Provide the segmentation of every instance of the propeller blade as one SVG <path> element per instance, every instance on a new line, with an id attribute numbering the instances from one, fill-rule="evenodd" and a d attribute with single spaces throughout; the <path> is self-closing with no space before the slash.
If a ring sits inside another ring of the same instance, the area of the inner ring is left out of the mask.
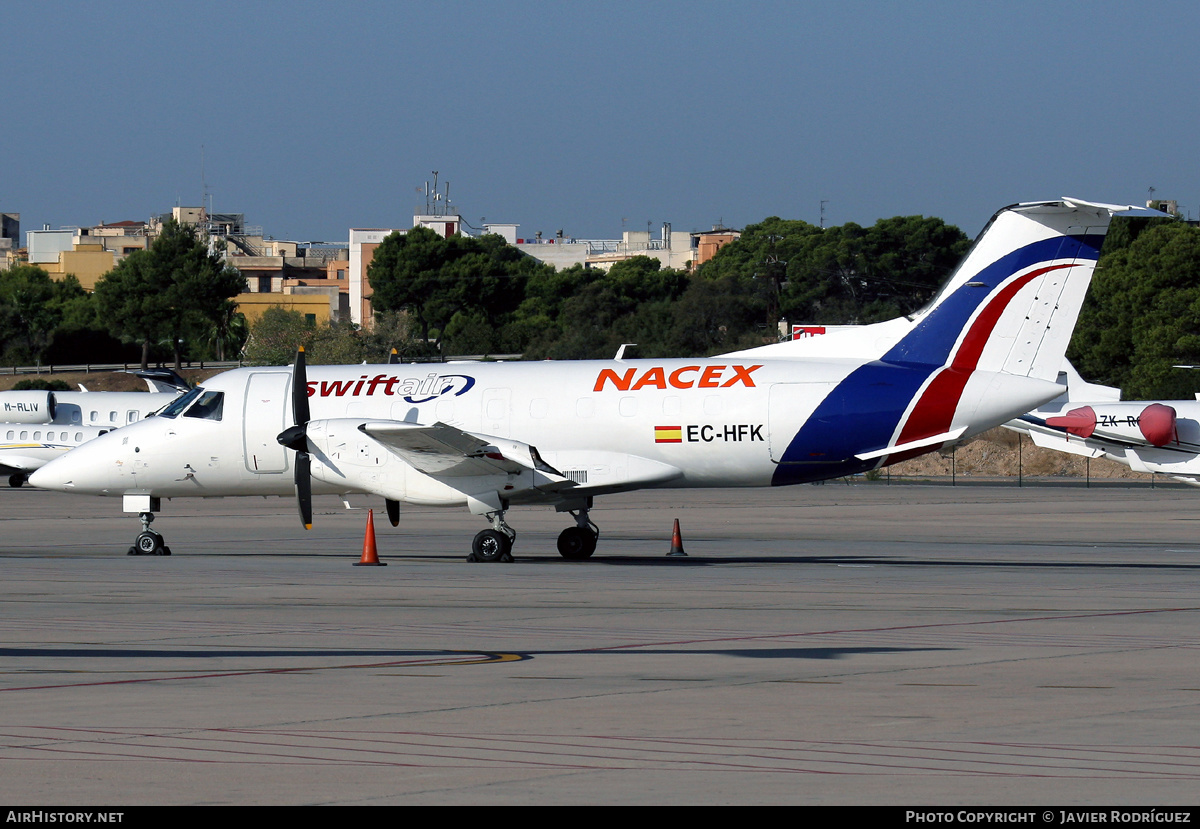
<path id="1" fill-rule="evenodd" d="M 312 522 L 311 482 L 310 471 L 310 455 L 306 452 L 298 452 L 296 457 L 295 472 L 295 483 L 299 513 L 306 531 L 312 528 Z"/>
<path id="2" fill-rule="evenodd" d="M 385 499 L 385 503 L 388 519 L 393 527 L 397 527 L 399 523 L 399 502 L 391 499 Z"/>
<path id="3" fill-rule="evenodd" d="M 306 426 L 310 418 L 305 353 L 303 346 L 299 346 L 297 353 L 293 373 L 292 402 L 293 406 L 293 421 L 296 426 Z"/>
<path id="4" fill-rule="evenodd" d="M 292 390 L 292 408 L 294 424 L 286 429 L 277 436 L 277 441 L 282 445 L 295 451 L 294 481 L 300 517 L 306 530 L 312 528 L 311 480 L 311 461 L 308 449 L 306 431 L 310 416 L 304 347 L 298 349 L 293 369 Z"/>

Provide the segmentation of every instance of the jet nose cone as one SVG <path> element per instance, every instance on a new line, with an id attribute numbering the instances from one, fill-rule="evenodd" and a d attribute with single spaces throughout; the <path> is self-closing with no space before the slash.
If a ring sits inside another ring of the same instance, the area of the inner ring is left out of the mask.
<path id="1" fill-rule="evenodd" d="M 74 487 L 69 472 L 69 464 L 62 463 L 65 459 L 65 455 L 63 458 L 55 459 L 32 473 L 27 480 L 29 484 L 35 487 L 54 490 L 67 491 Z"/>
<path id="2" fill-rule="evenodd" d="M 104 435 L 77 447 L 46 464 L 30 476 L 29 483 L 34 486 L 58 491 L 100 494 L 106 493 L 113 483 L 113 468 L 118 461 L 119 437 L 116 441 L 109 439 L 111 435 Z"/>

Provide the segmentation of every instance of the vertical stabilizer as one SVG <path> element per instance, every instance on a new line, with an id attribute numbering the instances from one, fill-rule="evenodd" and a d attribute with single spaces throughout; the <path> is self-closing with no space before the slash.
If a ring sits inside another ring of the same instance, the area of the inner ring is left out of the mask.
<path id="1" fill-rule="evenodd" d="M 913 328 L 881 358 L 887 362 L 941 365 L 964 371 L 995 371 L 1053 381 L 1057 377 L 1112 215 L 1165 215 L 1148 209 L 1065 200 L 1015 205 L 998 211 L 934 301 L 915 316 Z"/>

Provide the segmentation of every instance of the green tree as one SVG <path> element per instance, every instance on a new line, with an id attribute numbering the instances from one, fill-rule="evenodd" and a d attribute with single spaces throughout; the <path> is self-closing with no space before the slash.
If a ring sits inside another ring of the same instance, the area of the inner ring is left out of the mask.
<path id="1" fill-rule="evenodd" d="M 231 299 L 245 289 L 244 279 L 235 269 L 225 267 L 217 254 L 211 254 L 192 229 L 172 220 L 166 223 L 149 249 L 132 253 L 98 281 L 95 292 L 101 313 L 115 334 L 142 344 L 142 367 L 148 366 L 151 346 L 160 340 L 167 339 L 177 369 L 181 367 L 184 337 L 187 332 L 219 327 L 232 318 Z"/>
<path id="2" fill-rule="evenodd" d="M 269 308 L 251 325 L 244 353 L 245 361 L 257 365 L 285 365 L 291 362 L 299 346 L 305 347 L 307 362 L 314 365 L 351 364 L 362 362 L 366 354 L 365 345 L 356 326 L 348 321 L 312 325 L 300 312 L 274 306 Z"/>
<path id="3" fill-rule="evenodd" d="M 444 344 L 447 351 L 485 346 L 484 351 L 495 351 L 503 340 L 500 334 L 523 299 L 528 278 L 545 267 L 494 235 L 479 237 L 453 236 L 446 238 L 426 228 L 416 228 L 404 234 L 395 233 L 386 238 L 376 250 L 367 274 L 373 290 L 372 304 L 375 311 L 407 311 L 421 340 L 440 352 L 448 332 L 452 339 Z"/>
<path id="4" fill-rule="evenodd" d="M 1145 227 L 1130 243 L 1102 254 L 1067 355 L 1083 376 L 1093 382 L 1119 386 L 1127 399 L 1188 399 L 1200 390 L 1200 374 L 1172 367 L 1177 364 L 1200 364 L 1200 229 L 1181 222 L 1157 222 Z"/>
<path id="5" fill-rule="evenodd" d="M 316 327 L 308 322 L 300 312 L 273 306 L 267 308 L 251 326 L 244 350 L 244 360 L 255 365 L 286 365 L 292 360 L 298 348 L 303 346 L 308 349 L 316 332 Z"/>
<path id="6" fill-rule="evenodd" d="M 72 326 L 85 326 L 95 321 L 94 311 L 87 295 L 73 275 L 54 281 L 44 269 L 30 265 L 20 265 L 0 272 L 0 352 L 9 364 L 34 362 L 42 359 L 53 341 L 57 330 L 66 323 Z"/>
<path id="7" fill-rule="evenodd" d="M 877 322 L 917 310 L 935 293 L 970 247 L 970 241 L 958 228 L 931 217 L 911 216 L 882 219 L 868 229 L 853 223 L 822 229 L 807 223 L 771 217 L 745 229 L 740 239 L 724 248 L 698 271 L 705 278 L 730 277 L 762 281 L 767 313 L 764 322 L 773 327 L 780 315 L 794 322 L 837 324 Z"/>

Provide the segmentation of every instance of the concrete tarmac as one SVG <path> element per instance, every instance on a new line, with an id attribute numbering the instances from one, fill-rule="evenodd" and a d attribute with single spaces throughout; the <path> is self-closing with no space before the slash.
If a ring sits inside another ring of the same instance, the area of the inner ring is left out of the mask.
<path id="1" fill-rule="evenodd" d="M 800 804 L 1165 806 L 1196 803 L 1200 777 L 1200 492 L 1180 489 L 980 486 L 965 487 L 830 483 L 781 489 L 643 492 L 600 499 L 592 515 L 603 531 L 598 552 L 588 563 L 563 562 L 553 548 L 566 517 L 545 509 L 513 509 L 508 518 L 519 534 L 513 564 L 466 564 L 469 541 L 485 522 L 462 511 L 405 507 L 397 530 L 376 510 L 380 554 L 388 567 L 358 567 L 366 513 L 318 498 L 315 530 L 305 533 L 288 498 L 166 502 L 157 523 L 175 554 L 157 559 L 124 555 L 139 527 L 118 501 L 25 490 L 0 490 L 0 565 L 4 573 L 0 681 L 0 797 L 24 805 L 248 804 Z M 666 559 L 673 518 L 680 518 L 688 559 Z"/>

